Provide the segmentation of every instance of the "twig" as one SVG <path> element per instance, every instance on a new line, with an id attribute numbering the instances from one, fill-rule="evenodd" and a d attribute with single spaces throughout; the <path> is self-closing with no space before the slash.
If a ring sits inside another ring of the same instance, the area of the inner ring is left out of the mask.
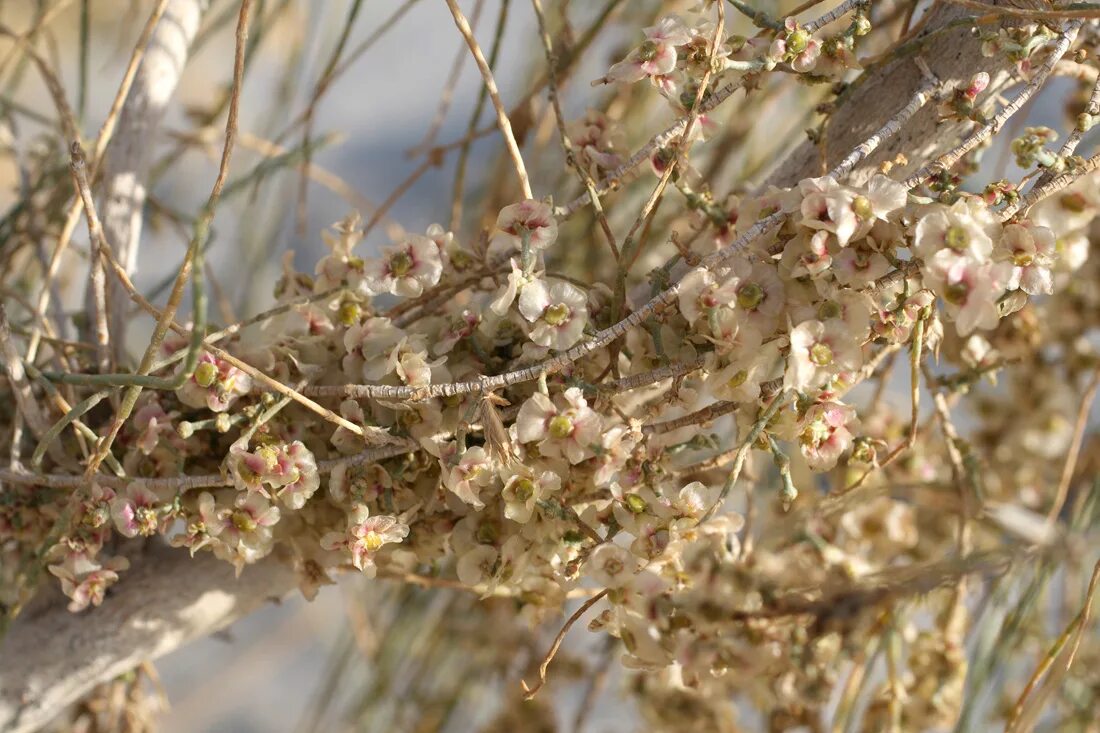
<path id="1" fill-rule="evenodd" d="M 1046 517 L 1046 524 L 1048 529 L 1052 528 L 1057 521 L 1067 498 L 1074 474 L 1088 423 L 1088 419 L 1092 404 L 1100 387 L 1100 367 L 1092 370 L 1092 375 L 1082 396 L 1075 422 L 1070 447 L 1067 453 L 1053 503 Z"/>
<path id="2" fill-rule="evenodd" d="M 1040 201 L 1070 186 L 1083 176 L 1100 168 L 1100 152 L 1085 160 L 1083 164 L 1054 178 L 1040 186 L 1035 186 L 1024 196 L 1004 209 L 1001 214 L 1002 221 L 1006 221 L 1021 211 L 1025 211 Z"/>
<path id="3" fill-rule="evenodd" d="M 87 165 L 83 149 L 78 141 L 72 141 L 70 155 L 70 168 L 78 193 L 78 197 L 83 203 L 89 235 L 89 243 L 92 254 L 89 266 L 89 290 L 93 307 L 92 311 L 96 339 L 97 365 L 101 374 L 109 371 L 111 358 L 106 285 L 103 260 L 101 253 L 103 249 L 109 248 L 96 212 L 88 182 L 86 169 Z M 116 335 L 121 338 L 122 331 L 117 331 Z"/>
<path id="4" fill-rule="evenodd" d="M 534 687 L 529 687 L 525 680 L 520 682 L 524 692 L 524 698 L 528 700 L 533 699 L 547 681 L 547 670 L 571 627 L 594 605 L 607 595 L 609 590 L 605 589 L 586 601 L 568 618 L 558 634 L 539 667 L 539 680 Z"/>
<path id="5" fill-rule="evenodd" d="M 501 100 L 492 72 L 479 46 L 465 17 L 455 0 L 446 0 L 457 27 L 467 43 L 480 71 L 486 88 L 497 115 L 497 123 L 510 156 L 525 199 L 534 198 L 520 149 L 515 138 L 509 118 Z"/>
<path id="6" fill-rule="evenodd" d="M 1067 24 L 1043 65 L 1036 71 L 1026 86 L 988 122 L 982 125 L 959 145 L 921 168 L 903 183 L 908 188 L 913 188 L 921 184 L 938 170 L 949 170 L 965 155 L 1000 130 L 1006 122 L 1018 112 L 1044 84 L 1058 61 L 1068 51 L 1084 21 L 1074 20 Z"/>

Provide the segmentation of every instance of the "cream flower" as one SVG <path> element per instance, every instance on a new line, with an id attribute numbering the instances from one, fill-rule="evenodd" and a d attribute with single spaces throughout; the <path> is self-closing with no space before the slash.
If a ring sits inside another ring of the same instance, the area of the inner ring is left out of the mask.
<path id="1" fill-rule="evenodd" d="M 632 83 L 648 77 L 660 77 L 668 74 L 675 68 L 677 60 L 677 47 L 691 40 L 690 31 L 677 16 L 667 16 L 659 21 L 657 25 L 645 29 L 646 41 L 630 53 L 627 58 L 613 65 L 606 76 L 608 80 L 614 82 Z"/>
<path id="2" fill-rule="evenodd" d="M 534 324 L 530 333 L 531 340 L 537 344 L 557 350 L 567 349 L 579 341 L 588 319 L 587 298 L 579 288 L 566 280 L 537 280 L 525 286 L 519 297 L 519 310 L 527 321 Z"/>
<path id="3" fill-rule="evenodd" d="M 516 436 L 521 443 L 538 442 L 538 448 L 543 457 L 563 457 L 571 463 L 576 464 L 594 455 L 594 447 L 600 444 L 601 417 L 588 407 L 580 389 L 574 387 L 566 390 L 563 396 L 566 406 L 560 407 L 547 396 L 537 392 L 522 405 L 515 424 Z"/>
<path id="4" fill-rule="evenodd" d="M 842 454 L 850 447 L 853 437 L 848 426 L 855 418 L 855 410 L 849 406 L 834 402 L 812 404 L 799 423 L 799 447 L 811 470 L 819 472 L 830 470 L 834 467 Z"/>
<path id="5" fill-rule="evenodd" d="M 859 340 L 847 330 L 842 321 L 833 319 L 827 322 L 808 320 L 795 327 L 790 333 L 790 354 L 785 379 L 785 387 L 797 390 L 820 387 L 839 372 L 858 369 L 862 364 L 862 355 Z"/>
<path id="6" fill-rule="evenodd" d="M 385 515 L 371 516 L 368 506 L 359 504 L 347 515 L 345 532 L 329 532 L 320 539 L 321 548 L 330 551 L 345 551 L 350 554 L 353 565 L 368 577 L 374 577 L 376 573 L 375 557 L 384 545 L 403 542 L 409 532 L 409 526 L 392 516 Z"/>
<path id="7" fill-rule="evenodd" d="M 425 289 L 438 283 L 442 272 L 442 261 L 438 247 L 433 240 L 421 235 L 409 234 L 397 245 L 383 249 L 383 257 L 368 262 L 365 268 L 364 281 L 370 294 L 388 293 L 411 298 L 420 295 Z"/>
<path id="8" fill-rule="evenodd" d="M 1051 271 L 1056 259 L 1056 241 L 1054 233 L 1049 228 L 1026 221 L 1021 223 L 1005 225 L 999 245 L 997 259 L 1010 262 L 1013 266 L 1013 273 L 1007 285 L 1008 289 L 1019 289 L 1031 295 L 1053 293 L 1053 275 Z"/>
<path id="9" fill-rule="evenodd" d="M 939 207 L 921 217 L 914 230 L 916 253 L 927 260 L 938 252 L 945 249 L 961 254 L 969 254 L 975 261 L 985 261 L 990 257 L 993 247 L 993 237 L 996 233 L 997 225 L 985 204 L 979 198 L 961 199 L 948 208 Z"/>

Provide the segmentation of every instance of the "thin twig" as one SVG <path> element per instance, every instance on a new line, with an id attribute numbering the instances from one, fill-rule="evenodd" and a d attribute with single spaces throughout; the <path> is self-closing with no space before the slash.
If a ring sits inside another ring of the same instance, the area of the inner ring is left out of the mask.
<path id="1" fill-rule="evenodd" d="M 539 667 L 539 681 L 531 688 L 526 682 L 521 680 L 521 685 L 524 691 L 524 699 L 531 700 L 545 684 L 547 680 L 547 670 L 571 627 L 593 606 L 607 595 L 608 590 L 604 589 L 596 595 L 584 602 L 567 620 L 559 632 Z"/>

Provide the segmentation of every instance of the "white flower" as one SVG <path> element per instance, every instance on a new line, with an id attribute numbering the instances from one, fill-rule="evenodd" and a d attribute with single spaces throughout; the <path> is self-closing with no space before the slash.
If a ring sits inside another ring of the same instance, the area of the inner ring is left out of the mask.
<path id="1" fill-rule="evenodd" d="M 421 235 L 410 234 L 398 245 L 383 249 L 383 257 L 367 263 L 364 278 L 368 291 L 374 295 L 386 292 L 399 296 L 412 297 L 420 295 L 424 289 L 438 283 L 442 270 L 442 261 L 438 247 L 433 240 Z"/>
<path id="2" fill-rule="evenodd" d="M 904 207 L 908 200 L 908 192 L 905 186 L 882 174 L 876 174 L 869 181 L 865 192 L 857 193 L 851 204 L 853 210 L 860 222 L 858 232 L 853 239 L 866 235 L 877 221 L 886 221 L 892 213 Z"/>
<path id="3" fill-rule="evenodd" d="M 585 571 L 592 580 L 599 585 L 610 589 L 619 588 L 626 584 L 638 570 L 641 564 L 640 560 L 624 547 L 611 543 L 604 543 L 597 547 L 591 554 L 585 566 Z"/>
<path id="4" fill-rule="evenodd" d="M 919 218 L 914 233 L 916 253 L 927 260 L 940 251 L 945 249 L 958 253 L 966 253 L 977 261 L 986 261 L 992 253 L 993 239 L 997 226 L 987 207 L 980 199 L 961 199 L 948 208 L 939 207 Z"/>
<path id="5" fill-rule="evenodd" d="M 706 316 L 718 307 L 731 304 L 736 296 L 735 283 L 718 276 L 708 268 L 699 267 L 684 275 L 679 288 L 678 301 L 680 313 L 693 325 L 701 317 Z"/>
<path id="6" fill-rule="evenodd" d="M 478 446 L 466 450 L 456 463 L 444 467 L 443 484 L 465 503 L 479 510 L 485 506 L 479 497 L 480 489 L 495 479 L 492 459 L 482 447 Z"/>
<path id="7" fill-rule="evenodd" d="M 504 512 L 507 518 L 521 524 L 529 521 L 533 513 L 536 503 L 542 498 L 559 492 L 561 487 L 561 478 L 550 470 L 538 474 L 525 467 L 521 468 L 506 480 L 500 497 L 505 501 Z"/>
<path id="8" fill-rule="evenodd" d="M 799 422 L 799 444 L 801 451 L 811 470 L 819 472 L 830 470 L 835 466 L 839 458 L 850 446 L 853 437 L 847 425 L 855 419 L 855 410 L 849 406 L 834 402 L 812 404 Z"/>
<path id="9" fill-rule="evenodd" d="M 606 76 L 609 81 L 616 82 L 632 83 L 647 77 L 660 77 L 668 74 L 675 68 L 677 60 L 676 47 L 687 43 L 691 38 L 690 30 L 675 16 L 667 16 L 659 21 L 657 25 L 645 29 L 646 41 L 630 53 L 626 59 L 613 65 Z"/>
<path id="10" fill-rule="evenodd" d="M 858 369 L 862 364 L 862 354 L 859 339 L 847 330 L 842 321 L 832 319 L 824 323 L 818 320 L 808 320 L 795 327 L 790 334 L 790 355 L 785 380 L 785 387 L 797 390 L 820 387 L 831 377 L 841 372 Z"/>
<path id="11" fill-rule="evenodd" d="M 461 555 L 456 565 L 456 573 L 460 582 L 467 586 L 475 586 L 491 578 L 493 574 L 494 567 L 499 556 L 497 549 L 489 545 L 478 544 Z"/>
<path id="12" fill-rule="evenodd" d="M 977 328 L 984 329 L 994 329 L 1001 318 L 998 302 L 1012 276 L 1013 266 L 1006 262 L 979 262 L 968 256 L 946 248 L 937 253 L 930 262 L 927 271 L 931 286 L 945 300 L 945 311 L 955 322 L 959 335 L 966 336 Z"/>
<path id="13" fill-rule="evenodd" d="M 526 320 L 534 324 L 529 337 L 537 344 L 558 350 L 566 349 L 572 346 L 581 338 L 588 319 L 587 298 L 579 288 L 564 280 L 537 280 L 524 287 L 519 297 L 519 310 Z"/>
<path id="14" fill-rule="evenodd" d="M 601 417 L 588 407 L 580 389 L 574 387 L 566 390 L 564 394 L 565 407 L 559 407 L 548 396 L 537 392 L 522 405 L 515 423 L 516 436 L 519 442 L 526 443 L 538 441 L 538 448 L 543 457 L 563 457 L 573 464 L 579 463 L 594 454 L 593 447 L 600 444 Z"/>
<path id="15" fill-rule="evenodd" d="M 798 184 L 803 197 L 800 207 L 802 225 L 814 229 L 826 230 L 834 234 L 841 247 L 846 246 L 860 225 L 860 221 L 853 209 L 852 204 L 856 197 L 855 193 L 847 187 L 837 183 L 830 175 L 815 179 L 805 179 Z"/>
<path id="16" fill-rule="evenodd" d="M 385 544 L 400 543 L 408 536 L 409 526 L 392 516 L 383 515 L 371 516 L 367 506 L 359 504 L 346 517 L 346 528 L 344 532 L 331 532 L 324 535 L 320 541 L 322 548 L 329 551 L 347 551 L 351 556 L 353 565 L 369 577 L 374 577 L 376 573 L 374 557 Z"/>
<path id="17" fill-rule="evenodd" d="M 761 262 L 752 264 L 745 260 L 737 260 L 734 267 L 735 276 L 729 281 L 735 295 L 733 303 L 749 324 L 765 336 L 771 334 L 786 303 L 785 288 L 777 272 L 774 264 Z"/>
<path id="18" fill-rule="evenodd" d="M 1020 223 L 1005 225 L 999 245 L 999 259 L 1009 261 L 1014 266 L 1012 276 L 1007 285 L 1008 289 L 1019 289 L 1031 295 L 1036 295 L 1042 293 L 1049 294 L 1053 292 L 1053 275 L 1050 269 L 1055 265 L 1056 251 L 1056 242 L 1054 233 L 1048 227 L 1035 225 L 1027 220 Z"/>

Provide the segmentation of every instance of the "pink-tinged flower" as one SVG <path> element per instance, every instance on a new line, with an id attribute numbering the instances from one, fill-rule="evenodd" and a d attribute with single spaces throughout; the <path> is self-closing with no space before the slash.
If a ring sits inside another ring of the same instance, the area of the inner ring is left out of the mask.
<path id="1" fill-rule="evenodd" d="M 63 593 L 72 600 L 67 606 L 70 612 L 80 612 L 91 606 L 98 606 L 103 602 L 107 589 L 119 580 L 118 572 L 129 568 L 129 561 L 124 557 L 113 557 L 101 562 L 85 553 L 75 553 L 69 552 L 61 563 L 48 565 L 49 572 L 60 579 Z"/>
<path id="2" fill-rule="evenodd" d="M 821 44 L 808 32 L 799 26 L 796 20 L 792 18 L 787 18 L 784 23 L 784 32 L 777 36 L 771 45 L 768 55 L 772 60 L 789 62 L 795 71 L 802 73 L 813 70 L 816 65 L 821 53 Z"/>
<path id="3" fill-rule="evenodd" d="M 410 337 L 402 337 L 384 357 L 365 364 L 362 372 L 368 380 L 378 380 L 393 372 L 405 384 L 420 387 L 431 383 L 432 369 L 441 365 L 446 361 L 446 357 L 430 362 L 422 335 Z"/>
<path id="4" fill-rule="evenodd" d="M 450 353 L 459 342 L 471 336 L 482 322 L 482 314 L 478 308 L 449 308 L 445 321 L 432 348 L 434 354 L 441 355 Z"/>
<path id="5" fill-rule="evenodd" d="M 443 463 L 443 484 L 465 503 L 479 510 L 485 506 L 479 497 L 480 489 L 496 479 L 492 458 L 483 447 L 477 446 L 464 451 L 457 461 Z"/>
<path id="6" fill-rule="evenodd" d="M 659 77 L 669 74 L 675 68 L 677 60 L 677 47 L 688 43 L 692 37 L 689 30 L 677 16 L 667 16 L 659 21 L 657 25 L 645 29 L 646 41 L 630 53 L 627 58 L 611 67 L 607 75 L 607 80 L 613 82 L 633 83 L 648 77 Z"/>
<path id="7" fill-rule="evenodd" d="M 521 267 L 516 263 L 515 259 L 510 259 L 510 272 L 504 285 L 499 289 L 490 305 L 490 310 L 498 316 L 505 316 L 519 293 L 533 278 L 524 273 Z"/>
<path id="8" fill-rule="evenodd" d="M 790 351 L 784 385 L 789 389 L 802 390 L 821 387 L 833 376 L 841 372 L 859 369 L 862 365 L 862 352 L 859 338 L 848 331 L 842 321 L 833 319 L 828 321 L 808 320 L 798 325 L 790 332 Z"/>
<path id="9" fill-rule="evenodd" d="M 683 277 L 680 285 L 678 299 L 680 313 L 693 325 L 702 317 L 708 317 L 716 309 L 723 306 L 732 306 L 737 294 L 735 288 L 737 283 L 726 278 L 726 272 L 719 276 L 708 268 L 698 267 Z"/>
<path id="10" fill-rule="evenodd" d="M 413 297 L 420 295 L 425 289 L 438 283 L 442 272 L 442 261 L 438 247 L 434 241 L 422 235 L 408 234 L 403 241 L 395 246 L 383 249 L 383 257 L 366 263 L 364 279 L 368 292 L 373 295 L 387 292 L 398 296 Z"/>
<path id="11" fill-rule="evenodd" d="M 746 322 L 762 334 L 771 334 L 786 303 L 785 289 L 774 264 L 764 262 L 752 263 L 740 258 L 734 262 L 734 276 L 729 280 L 735 296 L 732 302 Z"/>
<path id="12" fill-rule="evenodd" d="M 888 273 L 892 269 L 889 261 L 881 254 L 875 251 L 861 241 L 842 249 L 833 259 L 833 266 L 831 270 L 839 283 L 850 288 L 861 289 Z"/>
<path id="13" fill-rule="evenodd" d="M 816 230 L 809 237 L 804 233 L 787 243 L 784 249 L 780 267 L 788 272 L 788 277 L 793 278 L 809 277 L 814 278 L 830 270 L 833 263 L 833 258 L 828 245 L 832 234 L 825 230 Z"/>
<path id="14" fill-rule="evenodd" d="M 595 583 L 606 588 L 620 588 L 629 582 L 642 564 L 641 560 L 624 547 L 611 543 L 604 543 L 599 546 L 591 553 L 585 566 L 585 572 Z"/>
<path id="15" fill-rule="evenodd" d="M 364 279 L 365 262 L 351 252 L 362 238 L 361 222 L 357 214 L 333 225 L 333 232 L 322 231 L 322 239 L 331 251 L 318 262 L 315 271 L 314 292 L 323 292 L 341 286 L 345 286 L 354 291 L 366 293 L 366 287 Z"/>
<path id="16" fill-rule="evenodd" d="M 196 408 L 206 407 L 214 412 L 224 412 L 239 397 L 248 393 L 251 388 L 251 377 L 225 361 L 216 358 L 204 352 L 199 358 L 197 366 L 193 373 L 176 392 L 177 397 L 186 405 Z"/>
<path id="17" fill-rule="evenodd" d="M 708 394 L 718 399 L 747 403 L 755 402 L 760 396 L 760 384 L 779 375 L 781 371 L 780 344 L 776 339 L 754 349 L 731 351 L 728 355 L 729 361 L 722 366 L 712 370 L 709 367 L 705 383 Z"/>
<path id="18" fill-rule="evenodd" d="M 713 343 L 717 354 L 745 354 L 752 353 L 758 350 L 762 341 L 761 333 L 750 324 L 745 322 L 733 308 L 725 307 L 717 310 L 707 319 L 711 334 L 704 336 Z"/>
<path id="19" fill-rule="evenodd" d="M 519 310 L 527 321 L 534 324 L 530 332 L 530 339 L 537 344 L 557 350 L 567 349 L 579 341 L 588 320 L 587 297 L 578 287 L 566 281 L 554 279 L 549 281 L 537 280 L 525 286 L 519 296 Z"/>
<path id="20" fill-rule="evenodd" d="M 497 231 L 490 246 L 496 249 L 522 249 L 525 240 L 532 251 L 544 250 L 553 244 L 557 237 L 558 227 L 551 206 L 544 201 L 528 199 L 505 207 L 499 212 L 496 223 Z"/>
<path id="21" fill-rule="evenodd" d="M 985 261 L 991 256 L 997 225 L 984 202 L 977 198 L 961 199 L 948 208 L 940 207 L 921 217 L 914 230 L 916 253 L 927 260 L 943 249 L 960 254 L 969 254 L 975 261 Z"/>
<path id="22" fill-rule="evenodd" d="M 871 179 L 863 192 L 857 192 L 851 204 L 852 209 L 861 224 L 853 239 L 857 239 L 867 234 L 877 221 L 887 221 L 890 215 L 906 206 L 908 199 L 908 192 L 905 186 L 882 174 L 876 174 Z"/>
<path id="23" fill-rule="evenodd" d="M 824 402 L 811 405 L 799 422 L 799 444 L 802 454 L 811 470 L 819 472 L 830 470 L 834 467 L 842 454 L 850 447 L 853 437 L 848 426 L 855 418 L 855 410 L 849 406 L 834 402 Z"/>
<path id="24" fill-rule="evenodd" d="M 118 532 L 127 537 L 150 536 L 157 532 L 160 521 L 158 510 L 159 496 L 139 482 L 132 482 L 119 494 L 110 501 L 111 515 Z"/>
<path id="25" fill-rule="evenodd" d="M 229 491 L 218 491 L 217 498 L 208 492 L 201 493 L 198 502 L 199 513 L 205 532 L 216 541 L 213 546 L 216 555 L 234 564 L 239 574 L 244 565 L 255 562 L 270 553 L 273 546 L 272 528 L 280 519 L 280 510 L 271 504 L 267 498 L 258 493 L 240 494 Z"/>
<path id="26" fill-rule="evenodd" d="M 966 336 L 976 329 L 991 329 L 996 327 L 1001 317 L 998 302 L 1013 274 L 1013 266 L 1006 262 L 978 262 L 964 254 L 959 254 L 949 249 L 938 252 L 928 264 L 927 274 L 931 287 L 945 300 L 945 311 L 955 322 L 959 335 Z"/>
<path id="27" fill-rule="evenodd" d="M 883 299 L 877 307 L 877 317 L 872 324 L 872 331 L 876 336 L 883 337 L 895 343 L 904 343 L 908 341 L 912 330 L 922 311 L 935 303 L 935 295 L 926 289 L 910 295 L 900 306 L 894 306 L 898 296 L 887 291 L 877 295 Z"/>
<path id="28" fill-rule="evenodd" d="M 351 326 L 344 332 L 343 343 L 347 354 L 343 357 L 342 366 L 345 374 L 353 380 L 368 379 L 366 372 L 374 369 L 379 360 L 384 360 L 389 353 L 402 339 L 404 333 L 392 324 L 389 318 L 375 317 Z"/>
<path id="29" fill-rule="evenodd" d="M 802 195 L 800 210 L 802 216 L 801 224 L 812 229 L 824 230 L 833 233 L 841 247 L 847 246 L 860 225 L 860 220 L 853 208 L 856 195 L 853 190 L 836 182 L 830 175 L 815 179 L 805 179 L 799 183 L 799 189 Z"/>
<path id="30" fill-rule="evenodd" d="M 150 398 L 134 415 L 132 419 L 133 425 L 138 431 L 135 442 L 143 455 L 150 455 L 162 439 L 162 436 L 170 438 L 175 435 L 170 416 L 155 398 Z"/>
<path id="31" fill-rule="evenodd" d="M 551 471 L 545 471 L 539 474 L 523 466 L 517 466 L 514 473 L 505 480 L 501 496 L 505 503 L 504 512 L 508 519 L 523 524 L 529 521 L 539 500 L 559 492 L 561 488 L 561 478 Z"/>
<path id="32" fill-rule="evenodd" d="M 547 396 L 537 392 L 522 405 L 515 424 L 516 436 L 519 442 L 526 443 L 538 441 L 538 448 L 543 457 L 563 457 L 572 464 L 576 464 L 594 455 L 594 447 L 600 445 L 601 417 L 589 408 L 579 388 L 572 387 L 563 392 L 565 406 L 560 407 Z"/>
<path id="33" fill-rule="evenodd" d="M 600 111 L 589 109 L 582 118 L 575 120 L 567 125 L 567 132 L 571 141 L 578 150 L 577 157 L 584 167 L 594 174 L 615 169 L 623 162 L 621 156 L 615 153 L 616 141 L 615 129 L 609 119 Z"/>
<path id="34" fill-rule="evenodd" d="M 1006 225 L 1003 230 L 997 259 L 1006 260 L 1013 265 L 1013 274 L 1007 285 L 1008 289 L 1019 289 L 1031 295 L 1053 293 L 1053 276 L 1051 270 L 1055 263 L 1056 255 L 1056 239 L 1053 231 L 1026 220 L 1019 223 Z"/>
<path id="35" fill-rule="evenodd" d="M 300 441 L 288 443 L 262 445 L 253 452 L 248 452 L 246 446 L 235 443 L 230 450 L 229 468 L 235 485 L 240 489 L 249 493 L 273 494 L 290 509 L 300 509 L 320 485 L 320 478 L 314 454 Z"/>
<path id="36" fill-rule="evenodd" d="M 395 517 L 386 515 L 370 516 L 369 507 L 359 504 L 347 515 L 345 532 L 329 532 L 320 539 L 321 548 L 330 551 L 345 551 L 350 554 L 353 565 L 368 577 L 374 577 L 376 573 L 375 557 L 385 544 L 401 543 L 409 534 L 409 526 Z"/>

